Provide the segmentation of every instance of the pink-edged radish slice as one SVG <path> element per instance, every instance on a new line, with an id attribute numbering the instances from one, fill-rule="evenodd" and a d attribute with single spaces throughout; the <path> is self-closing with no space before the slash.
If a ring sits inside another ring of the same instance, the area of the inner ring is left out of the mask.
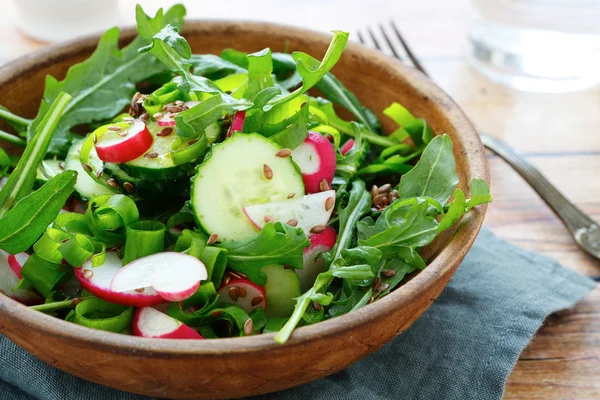
<path id="1" fill-rule="evenodd" d="M 326 180 L 329 185 L 331 185 L 335 172 L 336 162 L 336 157 L 335 150 L 331 142 L 321 134 L 310 131 L 305 141 L 293 150 L 291 154 L 292 159 L 299 167 L 303 175 L 303 179 L 306 193 L 318 193 L 320 190 L 320 184 L 322 180 Z"/>
<path id="2" fill-rule="evenodd" d="M 151 286 L 163 299 L 170 301 L 182 301 L 193 295 L 197 290 L 202 280 L 206 280 L 208 276 L 205 265 L 195 257 L 177 252 L 163 252 L 140 258 L 131 262 L 122 268 L 113 278 L 110 287 L 114 292 L 123 292 Z"/>
<path id="3" fill-rule="evenodd" d="M 112 163 L 122 163 L 131 161 L 141 156 L 152 146 L 153 138 L 143 121 L 139 120 L 135 120 L 131 125 L 116 132 L 109 132 L 100 137 L 95 147 L 98 156 L 102 161 Z M 115 127 L 120 126 L 115 124 Z M 111 125 L 106 128 L 109 129 Z"/>
<path id="4" fill-rule="evenodd" d="M 235 305 L 248 312 L 260 307 L 264 310 L 266 307 L 266 296 L 264 287 L 258 285 L 245 278 L 231 278 L 227 284 L 220 287 L 218 291 L 219 297 L 219 301 L 223 303 Z"/>
<path id="5" fill-rule="evenodd" d="M 176 126 L 176 122 L 174 118 L 175 114 L 167 112 L 165 112 L 161 118 L 156 119 L 157 124 L 162 127 Z"/>
<path id="6" fill-rule="evenodd" d="M 234 115 L 232 123 L 227 133 L 227 137 L 231 137 L 235 132 L 241 132 L 243 129 L 245 118 L 246 110 L 241 110 L 243 111 L 237 111 Z"/>
<path id="7" fill-rule="evenodd" d="M 20 289 L 14 290 L 22 278 L 20 275 L 20 267 L 17 273 L 9 261 L 12 256 L 3 251 L 0 251 L 0 292 L 4 293 L 7 296 L 25 305 L 33 305 L 43 303 L 44 299 L 36 293 L 26 290 Z M 21 258 L 21 254 L 17 255 Z"/>
<path id="8" fill-rule="evenodd" d="M 245 207 L 243 210 L 245 215 L 256 228 L 261 229 L 269 222 L 277 222 L 287 223 L 293 226 L 300 228 L 309 236 L 321 230 L 320 228 L 325 227 L 332 213 L 334 207 L 336 194 L 334 190 L 327 191 L 303 196 L 295 198 L 277 201 Z"/>
<path id="9" fill-rule="evenodd" d="M 112 280 L 122 268 L 122 262 L 119 258 L 117 252 L 107 250 L 104 264 L 93 269 L 91 260 L 85 263 L 82 267 L 74 269 L 75 275 L 82 287 L 98 297 L 109 302 L 129 306 L 143 307 L 157 305 L 165 301 L 155 290 L 150 287 L 139 287 L 134 290 L 119 292 L 114 291 L 110 287 Z"/>
<path id="10" fill-rule="evenodd" d="M 18 279 L 22 279 L 21 271 L 23 266 L 30 256 L 26 252 L 13 255 L 8 255 L 7 260 L 10 267 L 14 273 L 18 278 Z"/>
<path id="11" fill-rule="evenodd" d="M 296 272 L 300 280 L 300 288 L 303 293 L 312 287 L 318 274 L 325 271 L 325 262 L 323 258 L 317 257 L 322 253 L 331 250 L 334 246 L 336 241 L 337 235 L 336 231 L 330 227 L 326 227 L 324 231 L 318 234 L 315 234 L 310 237 L 311 244 L 312 245 L 304 249 L 303 260 L 303 269 L 297 269 Z"/>
<path id="12" fill-rule="evenodd" d="M 178 339 L 204 339 L 199 333 L 188 326 L 177 320 L 151 307 L 144 307 L 136 309 L 132 322 L 132 332 L 134 336 L 149 338 Z"/>
<path id="13" fill-rule="evenodd" d="M 344 143 L 341 147 L 340 149 L 340 153 L 345 156 L 352 148 L 354 145 L 354 139 L 350 139 Z"/>

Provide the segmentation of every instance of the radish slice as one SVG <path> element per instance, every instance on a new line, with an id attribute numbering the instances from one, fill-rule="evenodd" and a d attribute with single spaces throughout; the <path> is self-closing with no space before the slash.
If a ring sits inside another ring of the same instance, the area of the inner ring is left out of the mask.
<path id="1" fill-rule="evenodd" d="M 176 122 L 174 118 L 175 114 L 170 113 L 166 112 L 162 117 L 156 120 L 157 124 L 162 127 L 175 126 Z"/>
<path id="2" fill-rule="evenodd" d="M 144 307 L 136 310 L 132 323 L 132 332 L 134 336 L 150 338 L 179 339 L 203 339 L 203 337 L 196 331 L 179 321 L 151 307 Z"/>
<path id="3" fill-rule="evenodd" d="M 123 292 L 150 286 L 164 299 L 170 301 L 179 301 L 187 299 L 196 292 L 202 280 L 206 280 L 208 276 L 205 265 L 195 257 L 177 252 L 163 252 L 140 258 L 131 262 L 121 269 L 113 278 L 109 288 L 116 292 Z"/>
<path id="4" fill-rule="evenodd" d="M 235 305 L 248 312 L 260 307 L 264 310 L 266 307 L 266 296 L 264 287 L 257 285 L 245 278 L 239 278 L 241 279 L 232 278 L 226 285 L 222 285 L 218 291 L 219 297 L 219 301 L 223 303 Z"/>
<path id="5" fill-rule="evenodd" d="M 143 121 L 139 120 L 135 120 L 129 127 L 117 132 L 109 132 L 100 137 L 98 142 L 95 147 L 98 157 L 103 161 L 113 163 L 122 163 L 131 161 L 141 156 L 152 146 L 153 138 Z"/>
<path id="6" fill-rule="evenodd" d="M 277 221 L 301 228 L 308 236 L 318 232 L 320 227 L 325 227 L 332 213 L 334 207 L 336 194 L 334 190 L 330 190 L 323 192 L 317 193 L 287 200 L 283 200 L 262 204 L 245 207 L 243 210 L 245 215 L 254 226 L 259 229 L 263 228 L 265 224 L 271 221 Z"/>
<path id="7" fill-rule="evenodd" d="M 81 286 L 96 296 L 109 302 L 129 306 L 135 306 L 140 307 L 156 305 L 164 302 L 164 300 L 155 290 L 150 287 L 145 287 L 141 286 L 133 290 L 121 292 L 117 292 L 111 289 L 110 286 L 113 279 L 118 272 L 123 269 L 121 260 L 115 251 L 107 251 L 106 256 L 105 263 L 93 269 L 91 260 L 85 263 L 82 267 L 74 269 L 75 275 Z"/>
<path id="8" fill-rule="evenodd" d="M 340 149 L 340 153 L 343 155 L 345 155 L 351 150 L 354 145 L 354 139 L 350 139 L 342 145 Z"/>
<path id="9" fill-rule="evenodd" d="M 293 150 L 291 155 L 293 160 L 299 167 L 303 175 L 306 193 L 318 193 L 320 190 L 320 184 L 322 180 L 326 180 L 329 186 L 331 184 L 335 173 L 336 161 L 335 149 L 332 144 L 323 135 L 310 131 L 305 141 Z"/>
<path id="10" fill-rule="evenodd" d="M 18 278 L 18 279 L 22 279 L 21 271 L 23 266 L 30 256 L 24 252 L 14 255 L 8 255 L 7 260 L 10 267 L 14 273 Z"/>
<path id="11" fill-rule="evenodd" d="M 33 305 L 42 303 L 44 299 L 36 293 L 26 290 L 19 289 L 15 290 L 15 289 L 22 277 L 20 277 L 20 267 L 17 274 L 16 270 L 8 259 L 13 258 L 13 263 L 17 261 L 14 257 L 3 251 L 0 251 L 0 292 L 13 299 L 25 305 Z M 16 255 L 22 260 L 24 253 Z"/>
<path id="12" fill-rule="evenodd" d="M 244 109 L 243 111 L 239 111 L 234 114 L 233 120 L 229 130 L 228 129 L 227 137 L 231 137 L 235 132 L 241 132 L 243 129 L 245 118 L 246 111 Z"/>
<path id="13" fill-rule="evenodd" d="M 337 235 L 336 231 L 330 227 L 326 227 L 322 233 L 317 234 L 310 236 L 311 246 L 304 249 L 303 260 L 303 269 L 297 269 L 296 272 L 300 280 L 300 286 L 303 293 L 312 287 L 318 274 L 325 271 L 325 262 L 323 258 L 316 258 L 322 253 L 331 250 L 334 246 L 336 241 Z"/>

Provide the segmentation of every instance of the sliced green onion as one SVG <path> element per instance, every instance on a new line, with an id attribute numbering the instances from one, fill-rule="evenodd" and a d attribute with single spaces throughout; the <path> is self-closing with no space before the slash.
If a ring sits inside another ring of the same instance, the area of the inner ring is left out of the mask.
<path id="1" fill-rule="evenodd" d="M 133 308 L 115 304 L 96 298 L 90 298 L 80 302 L 75 308 L 66 318 L 66 320 L 77 324 L 91 328 L 118 333 L 121 332 L 131 324 L 133 313 Z"/>
<path id="2" fill-rule="evenodd" d="M 290 125 L 296 122 L 303 117 L 307 120 L 308 118 L 308 97 L 303 94 L 284 103 L 278 104 L 265 113 L 262 118 L 262 132 L 264 136 L 269 137 L 285 129 Z"/>
<path id="3" fill-rule="evenodd" d="M 30 282 L 43 297 L 48 297 L 51 292 L 55 291 L 56 286 L 64 282 L 74 275 L 71 267 L 65 264 L 66 265 L 51 263 L 41 258 L 35 253 L 24 263 L 21 273 L 26 280 Z"/>
<path id="4" fill-rule="evenodd" d="M 283 148 L 295 149 L 297 147 L 305 140 L 308 135 L 308 132 L 306 126 L 305 118 L 301 117 L 299 120 L 292 124 L 282 131 L 270 137 L 270 140 L 278 144 Z"/>
<path id="5" fill-rule="evenodd" d="M 223 78 L 219 79 L 214 82 L 221 91 L 226 92 L 233 92 L 241 88 L 246 85 L 246 82 L 248 78 L 248 74 L 244 73 L 229 75 Z"/>
<path id="6" fill-rule="evenodd" d="M 125 239 L 125 226 L 131 223 L 136 222 L 139 218 L 139 213 L 134 201 L 125 195 L 103 195 L 93 198 L 89 203 L 85 215 L 87 224 L 95 239 L 109 246 L 121 245 Z M 119 229 L 108 230 L 104 228 L 113 228 L 118 225 Z"/>
<path id="7" fill-rule="evenodd" d="M 60 245 L 59 250 L 65 260 L 74 267 L 80 267 L 93 256 L 95 249 L 94 243 L 87 237 L 81 234 L 75 234 L 75 235 Z"/>
<path id="8" fill-rule="evenodd" d="M 219 286 L 223 279 L 227 263 L 228 254 L 227 250 L 212 246 L 206 246 L 201 254 L 200 259 L 206 267 L 208 274 L 208 278 L 215 286 Z"/>
<path id="9" fill-rule="evenodd" d="M 156 90 L 145 99 L 143 105 L 147 113 L 151 116 L 161 111 L 165 104 L 174 102 L 177 100 L 186 101 L 199 100 L 193 91 L 188 94 L 184 94 L 181 90 L 178 89 L 178 83 L 172 81 L 163 85 L 163 86 Z"/>
<path id="10" fill-rule="evenodd" d="M 71 238 L 71 234 L 61 230 L 53 228 L 47 228 L 43 235 L 40 238 L 33 246 L 34 251 L 36 255 L 47 262 L 57 264 L 61 263 L 64 257 L 59 250 L 63 241 L 67 241 Z"/>
<path id="11" fill-rule="evenodd" d="M 209 148 L 208 139 L 205 132 L 202 132 L 199 136 L 192 138 L 185 138 L 180 136 L 175 139 L 171 145 L 170 152 L 172 160 L 175 165 L 179 165 L 194 161 L 203 156 Z"/>
<path id="12" fill-rule="evenodd" d="M 105 263 L 106 251 L 106 246 L 102 243 L 98 242 L 94 242 L 95 247 L 94 252 L 95 253 L 92 257 L 92 268 L 94 268 L 102 265 Z"/>
<path id="13" fill-rule="evenodd" d="M 332 136 L 334 140 L 334 145 L 335 149 L 338 149 L 340 145 L 341 139 L 341 135 L 339 131 L 335 128 L 328 125 L 320 125 L 315 127 L 311 128 L 311 131 L 313 131 L 321 133 L 328 134 Z"/>
<path id="14" fill-rule="evenodd" d="M 415 149 L 410 145 L 405 143 L 401 143 L 394 146 L 389 147 L 381 151 L 380 158 L 385 159 L 395 154 L 406 155 L 410 152 L 411 152 Z"/>
<path id="15" fill-rule="evenodd" d="M 93 236 L 87 224 L 85 215 L 72 212 L 67 213 L 63 213 L 58 215 L 55 220 L 53 224 L 53 228 L 61 229 L 68 232 L 72 234 L 79 233 L 88 236 Z"/>
<path id="16" fill-rule="evenodd" d="M 138 221 L 127 226 L 126 238 L 123 261 L 123 265 L 142 257 L 161 252 L 164 250 L 165 232 L 166 228 L 164 224 L 158 221 Z"/>

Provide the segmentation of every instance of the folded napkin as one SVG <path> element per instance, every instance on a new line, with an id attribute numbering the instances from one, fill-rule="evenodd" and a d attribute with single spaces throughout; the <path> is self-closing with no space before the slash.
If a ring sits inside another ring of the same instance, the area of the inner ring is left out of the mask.
<path id="1" fill-rule="evenodd" d="M 549 314 L 572 306 L 596 286 L 595 282 L 573 271 L 565 269 L 550 258 L 514 247 L 484 229 L 457 272 L 441 295 L 425 313 L 407 331 L 372 355 L 344 370 L 324 379 L 278 393 L 254 397 L 253 400 L 308 399 L 414 399 L 435 400 L 500 399 L 507 379 L 521 352 Z M 148 398 L 114 390 L 79 379 L 47 365 L 19 348 L 0 334 L 0 399 L 5 400 L 41 399 L 48 400 L 142 400 Z"/>

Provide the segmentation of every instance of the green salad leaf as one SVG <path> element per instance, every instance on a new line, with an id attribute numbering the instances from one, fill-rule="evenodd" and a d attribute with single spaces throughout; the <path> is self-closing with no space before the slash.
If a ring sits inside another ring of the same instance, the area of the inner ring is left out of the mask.
<path id="1" fill-rule="evenodd" d="M 274 86 L 273 79 L 271 75 L 273 68 L 271 49 L 267 48 L 261 51 L 247 55 L 248 63 L 248 76 L 247 87 L 244 93 L 244 97 L 248 99 L 252 99 L 260 92 L 264 89 L 269 88 Z"/>
<path id="2" fill-rule="evenodd" d="M 274 224 L 270 223 L 266 224 L 257 236 L 239 240 L 225 241 L 217 246 L 228 251 L 228 267 L 235 271 L 243 273 L 252 281 L 257 284 L 262 285 L 266 282 L 267 276 L 259 270 L 265 266 L 273 264 L 289 265 L 294 268 L 303 268 L 303 249 L 309 246 L 310 242 L 302 230 L 278 222 Z"/>
<path id="3" fill-rule="evenodd" d="M 402 140 L 409 135 L 416 146 L 426 145 L 432 140 L 433 132 L 424 119 L 419 119 L 415 117 L 403 106 L 398 103 L 394 102 L 382 112 L 400 126 L 397 131 L 391 134 L 392 137 L 397 137 Z"/>
<path id="4" fill-rule="evenodd" d="M 247 69 L 239 66 L 216 55 L 210 54 L 193 54 L 190 58 L 190 62 L 192 66 L 193 73 L 200 76 L 204 76 L 212 80 L 219 79 L 229 75 L 247 73 Z"/>

